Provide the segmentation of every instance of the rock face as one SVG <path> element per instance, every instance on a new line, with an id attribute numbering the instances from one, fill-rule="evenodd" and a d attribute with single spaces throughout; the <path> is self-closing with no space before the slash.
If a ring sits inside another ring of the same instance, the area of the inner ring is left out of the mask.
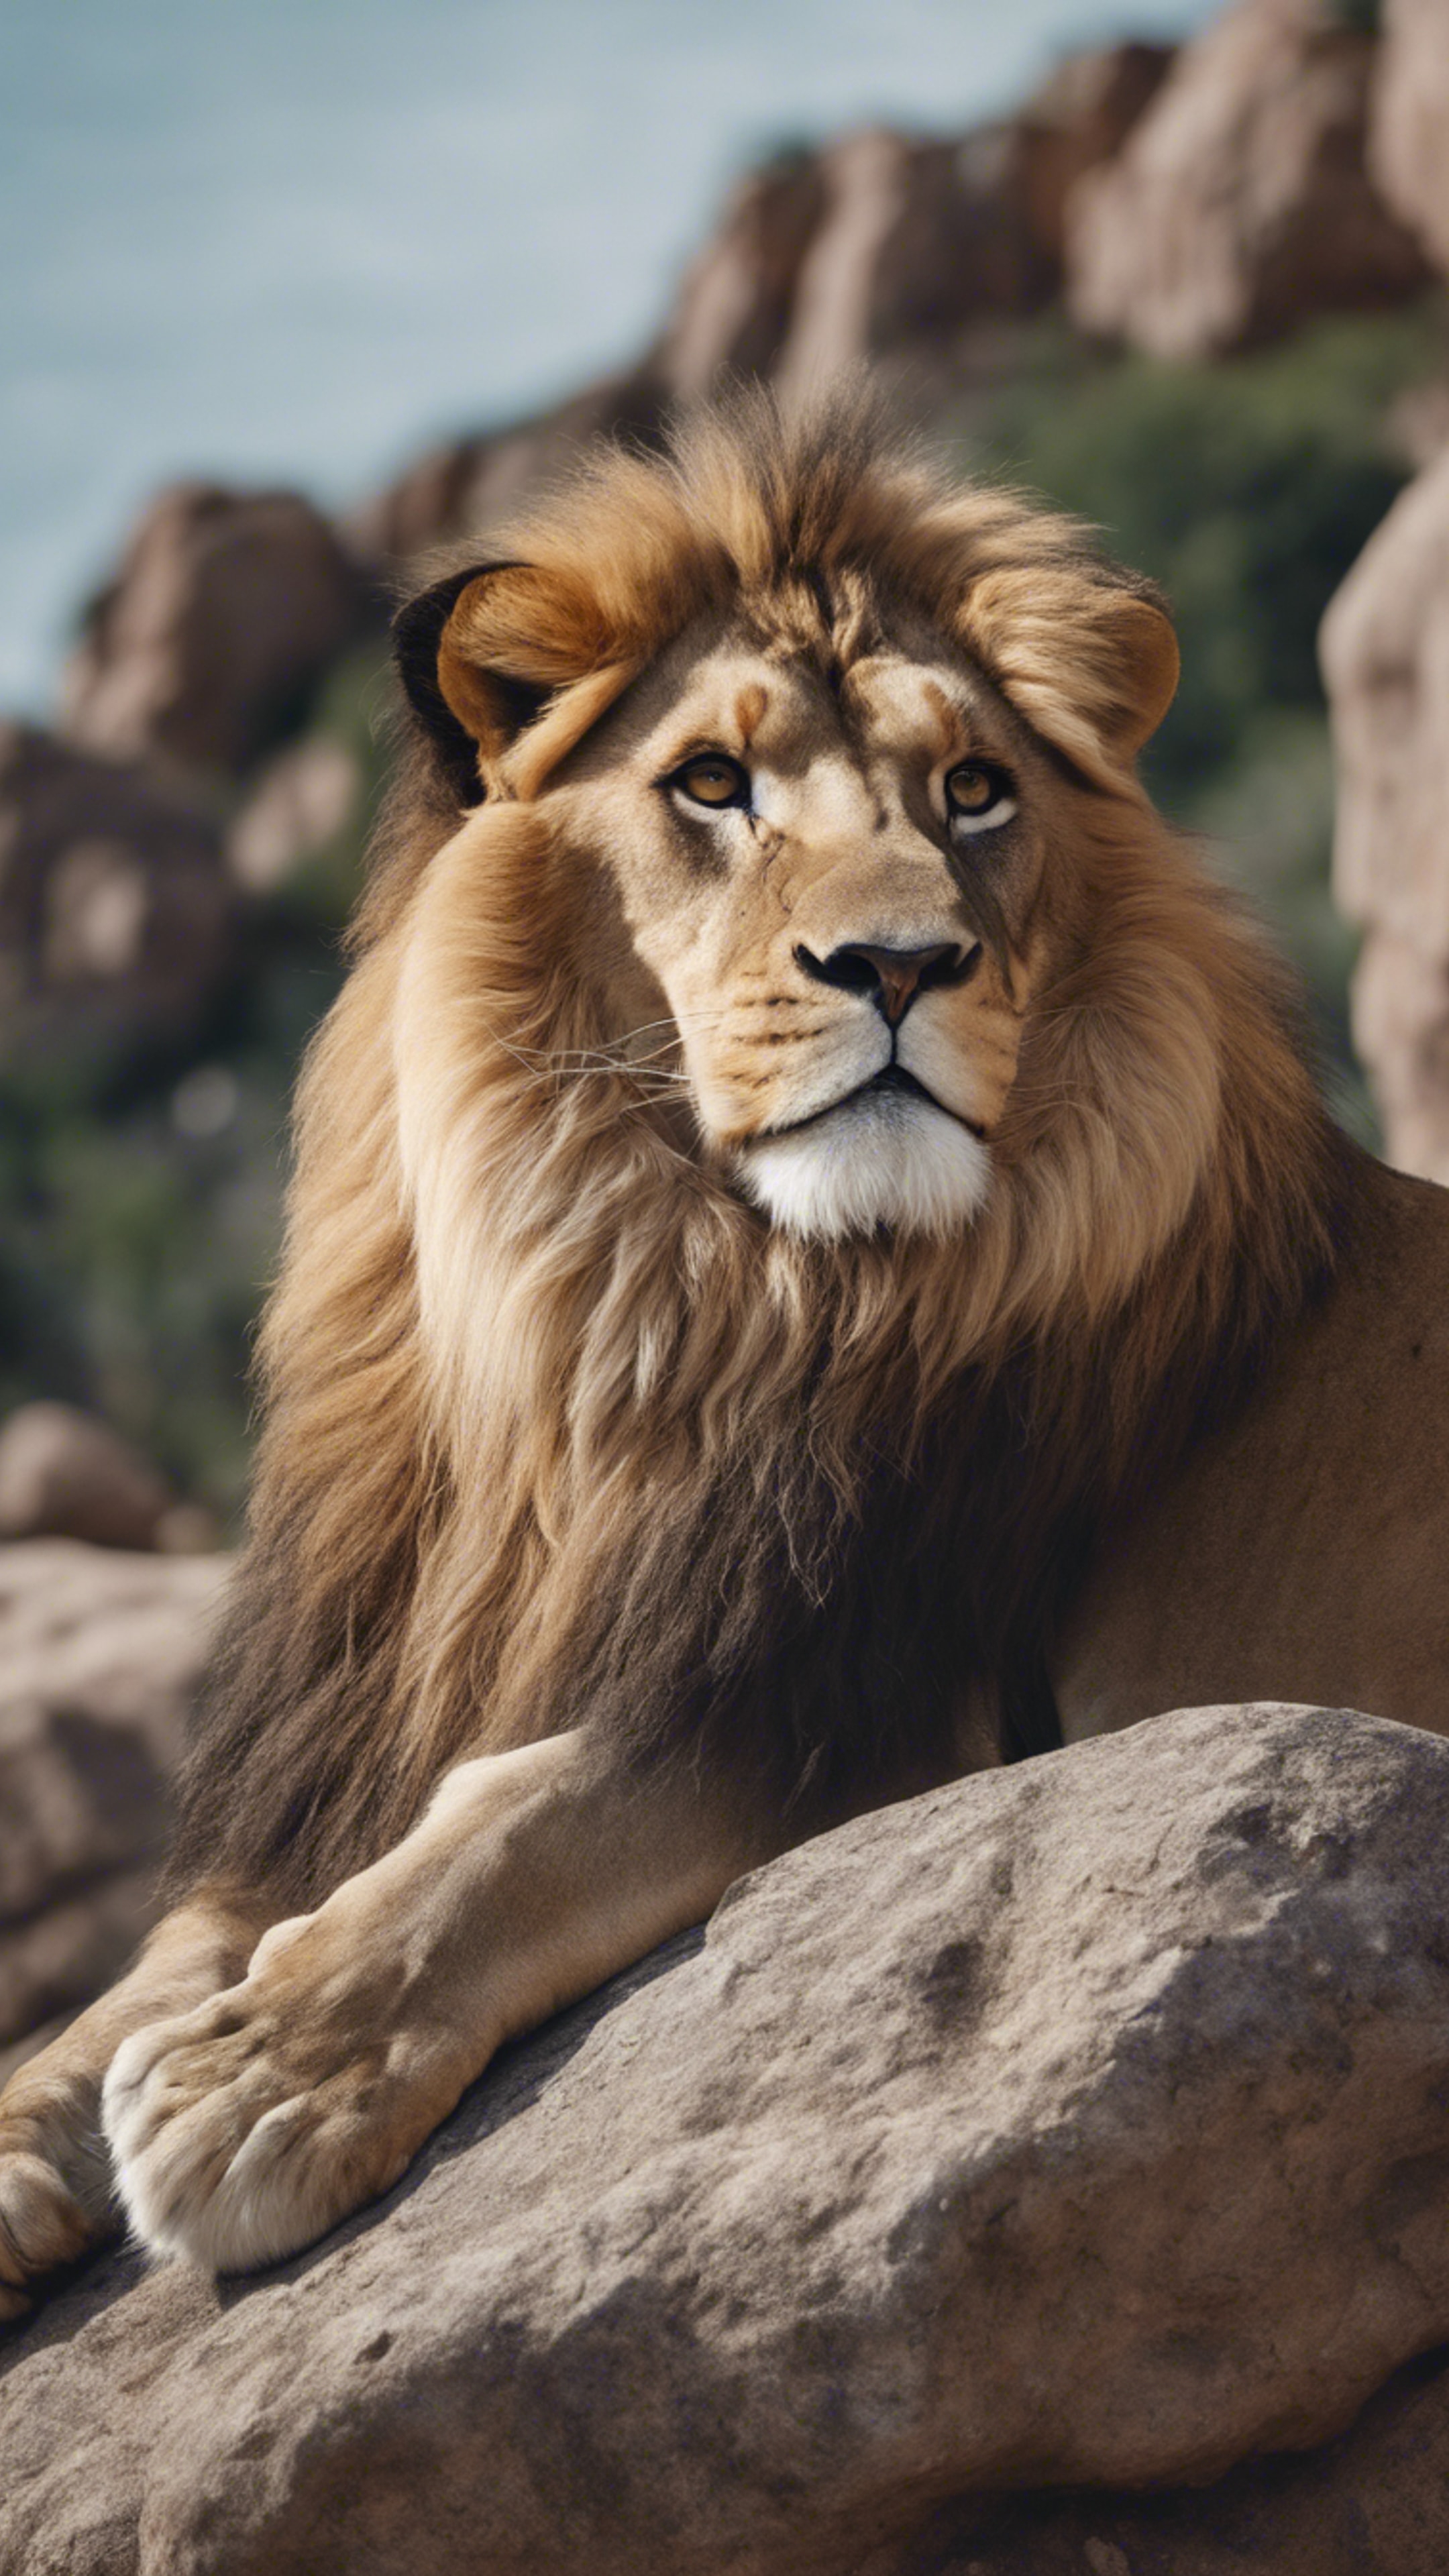
<path id="1" fill-rule="evenodd" d="M 1078 179 L 1114 159 L 1162 85 L 1175 58 L 1175 49 L 1165 44 L 1132 41 L 1068 56 L 1025 106 L 1015 124 L 1029 221 L 1041 246 L 1059 268 L 1066 251 L 1066 208 Z"/>
<path id="2" fill-rule="evenodd" d="M 863 1819 L 741 1883 L 703 1934 L 685 1937 L 500 2061 L 385 2204 L 273 2274 L 228 2286 L 110 2256 L 11 2343 L 0 2423 L 0 2561 L 33 2575 L 402 2576 L 464 2563 L 475 2576 L 812 2576 L 1083 2564 L 995 2553 L 1005 2491 L 1209 2480 L 1249 2456 L 1335 2438 L 1390 2373 L 1449 2332 L 1449 1943 L 1449 1745 L 1351 1713 L 1262 1708 L 1187 1712 Z M 1095 2576 L 1223 2559 L 1122 2556 L 1110 2516 L 1165 2512 L 1100 2498 L 1082 2526 Z M 1300 2548 L 1294 2576 L 1347 2574 Z"/>
<path id="3" fill-rule="evenodd" d="M 64 728 L 77 743 L 118 757 L 160 752 L 190 768 L 231 773 L 243 769 L 297 721 L 322 675 L 359 629 L 363 605 L 357 575 L 328 520 L 304 497 L 288 492 L 240 493 L 201 483 L 182 483 L 160 494 L 141 518 L 114 579 L 93 603 L 63 687 Z"/>
<path id="4" fill-rule="evenodd" d="M 0 1546 L 0 2071 L 24 2052 L 26 2043 L 82 2006 L 115 1977 L 152 1921 L 154 1878 L 169 1822 L 167 1783 L 179 1758 L 185 1714 L 204 1656 L 209 1625 L 227 1571 L 225 1558 L 128 1555 L 62 1540 Z"/>
<path id="5" fill-rule="evenodd" d="M 1442 268 L 1449 267 L 1449 19 L 1440 0 L 1385 0 L 1382 43 L 1370 139 L 1370 167 L 1387 202 L 1422 238 Z"/>
<path id="6" fill-rule="evenodd" d="M 1379 198 L 1364 166 L 1374 43 L 1323 0 L 1240 0 L 1183 52 L 1117 160 L 1080 181 L 1066 209 L 1068 299 L 1079 325 L 1168 357 L 1209 357 L 1278 336 L 1317 314 L 1390 304 L 1425 285 L 1429 273 L 1420 246 Z"/>
<path id="7" fill-rule="evenodd" d="M 174 1038 L 193 1027 L 229 955 L 234 900 L 214 823 L 197 802 L 136 764 L 95 758 L 29 725 L 0 722 L 0 1054 L 35 1043 L 123 1048 L 138 1040 Z"/>
<path id="8" fill-rule="evenodd" d="M 1404 493 L 1374 535 L 1331 605 L 1322 630 L 1322 658 L 1332 705 L 1339 791 L 1333 879 L 1340 908 L 1367 933 L 1354 987 L 1354 1035 L 1376 1093 L 1391 1162 L 1449 1183 L 1449 844 L 1444 823 L 1449 807 L 1449 457 L 1447 453 Z"/>

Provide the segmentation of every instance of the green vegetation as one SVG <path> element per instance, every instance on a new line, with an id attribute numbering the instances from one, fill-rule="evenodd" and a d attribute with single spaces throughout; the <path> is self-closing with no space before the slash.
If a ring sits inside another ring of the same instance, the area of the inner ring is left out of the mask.
<path id="1" fill-rule="evenodd" d="M 962 464 L 1032 486 L 1101 525 L 1115 551 L 1159 580 L 1173 604 L 1185 652 L 1182 692 L 1149 759 L 1154 791 L 1175 819 L 1204 834 L 1296 959 L 1310 992 L 1327 1074 L 1342 1115 L 1371 1136 L 1371 1115 L 1347 1040 L 1346 987 L 1353 942 L 1328 897 L 1333 775 L 1314 641 L 1322 609 L 1408 473 L 1390 434 L 1394 401 L 1408 387 L 1443 370 L 1443 319 L 1435 304 L 1410 314 L 1321 326 L 1283 348 L 1221 366 L 1169 366 L 1094 352 L 1056 324 L 1029 335 L 1008 375 L 944 406 L 937 425 Z M 379 652 L 339 669 L 311 724 L 358 763 L 360 787 L 348 824 L 273 896 L 249 908 L 231 977 L 197 1043 L 124 1065 L 20 1067 L 0 1076 L 0 1410 L 30 1394 L 63 1394 L 94 1404 L 230 1520 L 238 1507 L 247 1447 L 246 1349 L 259 1294 L 275 1262 L 287 1102 L 304 1041 L 341 979 L 336 937 L 352 899 L 383 768 L 377 725 L 386 694 Z"/>
<path id="2" fill-rule="evenodd" d="M 348 823 L 297 870 L 281 892 L 245 908 L 232 968 L 195 1043 L 121 1060 L 15 1062 L 0 1072 L 0 1414 L 29 1396 L 54 1395 L 93 1406 L 235 1528 L 248 1464 L 248 1350 L 258 1305 L 277 1258 L 290 1093 L 305 1042 L 342 981 L 339 935 L 357 889 L 385 764 L 378 720 L 389 691 L 381 648 L 357 654 L 333 676 L 310 728 L 350 752 L 358 766 L 358 791 Z"/>

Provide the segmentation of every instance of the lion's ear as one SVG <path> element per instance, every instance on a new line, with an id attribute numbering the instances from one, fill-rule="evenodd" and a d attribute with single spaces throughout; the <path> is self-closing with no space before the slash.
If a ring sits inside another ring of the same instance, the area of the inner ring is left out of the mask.
<path id="1" fill-rule="evenodd" d="M 967 640 L 1035 729 L 1083 767 L 1128 767 L 1164 718 L 1176 692 L 1181 658 L 1164 603 L 1149 587 L 1072 568 L 1014 567 L 991 573 L 974 585 L 966 607 Z"/>
<path id="2" fill-rule="evenodd" d="M 611 687 L 589 691 L 573 725 L 549 726 L 548 765 L 559 758 L 630 675 L 615 665 L 605 627 L 587 585 L 567 571 L 502 562 L 457 572 L 436 583 L 401 611 L 393 627 L 398 667 L 410 704 L 429 735 L 445 773 L 465 804 L 479 802 L 489 775 L 561 696 L 582 680 L 608 672 Z"/>

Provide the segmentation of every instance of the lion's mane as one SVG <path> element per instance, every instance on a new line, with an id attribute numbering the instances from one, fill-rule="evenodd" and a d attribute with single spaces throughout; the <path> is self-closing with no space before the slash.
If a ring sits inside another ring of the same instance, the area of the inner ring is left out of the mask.
<path id="1" fill-rule="evenodd" d="M 763 403 L 704 419 L 663 462 L 610 452 L 499 550 L 552 570 L 593 632 L 586 678 L 565 660 L 516 675 L 541 695 L 524 754 L 537 776 L 700 608 L 796 597 L 802 626 L 861 581 L 905 595 L 985 665 L 1073 781 L 1080 831 L 1057 863 L 1079 872 L 1089 933 L 1030 1015 L 986 1209 L 958 1242 L 802 1242 L 779 1234 L 680 1149 L 634 1073 L 599 1056 L 603 1027 L 575 930 L 588 851 L 560 845 L 545 796 L 489 805 L 458 834 L 468 763 L 442 723 L 420 740 L 356 928 L 353 974 L 313 1047 L 300 1089 L 286 1258 L 260 1346 L 265 1416 L 248 1551 L 186 1784 L 178 1876 L 240 1877 L 305 1903 L 404 1831 L 450 1760 L 588 1721 L 648 1759 L 695 1759 L 813 1820 L 943 1773 L 968 1688 L 992 1703 L 1007 1753 L 1052 1740 L 1045 1660 L 1055 1621 L 1104 1518 L 1140 1495 L 1267 1356 L 1333 1264 L 1334 1155 L 1277 969 L 1198 861 L 1153 812 L 1118 741 L 1123 658 L 1104 653 L 1105 622 L 1133 592 L 1070 524 L 998 491 L 955 487 L 891 449 L 863 410 L 790 429 Z"/>

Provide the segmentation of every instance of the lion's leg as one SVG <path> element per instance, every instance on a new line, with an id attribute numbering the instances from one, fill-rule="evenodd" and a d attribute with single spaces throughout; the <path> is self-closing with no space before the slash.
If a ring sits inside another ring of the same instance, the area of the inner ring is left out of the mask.
<path id="1" fill-rule="evenodd" d="M 23 2316 L 31 2306 L 31 2287 L 41 2276 L 116 2234 L 122 2221 L 101 2124 L 101 2091 L 107 2068 L 122 2041 L 159 2018 L 185 2011 L 241 1975 L 266 1917 L 229 1898 L 202 1892 L 169 1916 L 154 1931 L 132 1970 L 119 1984 L 75 2020 L 52 2044 L 19 2067 L 0 2096 L 0 2322 Z"/>
<path id="2" fill-rule="evenodd" d="M 422 1822 L 391 1853 L 347 1882 L 313 1914 L 275 1927 L 260 1942 L 244 1980 L 181 2018 L 137 2034 L 119 2050 L 105 2087 L 105 2118 L 129 2219 L 148 2244 L 219 2270 L 245 2270 L 300 2248 L 392 2184 L 500 2045 L 710 1911 L 729 1882 L 766 1852 L 690 1778 L 626 1779 L 581 1732 L 464 1763 L 446 1777 Z"/>

